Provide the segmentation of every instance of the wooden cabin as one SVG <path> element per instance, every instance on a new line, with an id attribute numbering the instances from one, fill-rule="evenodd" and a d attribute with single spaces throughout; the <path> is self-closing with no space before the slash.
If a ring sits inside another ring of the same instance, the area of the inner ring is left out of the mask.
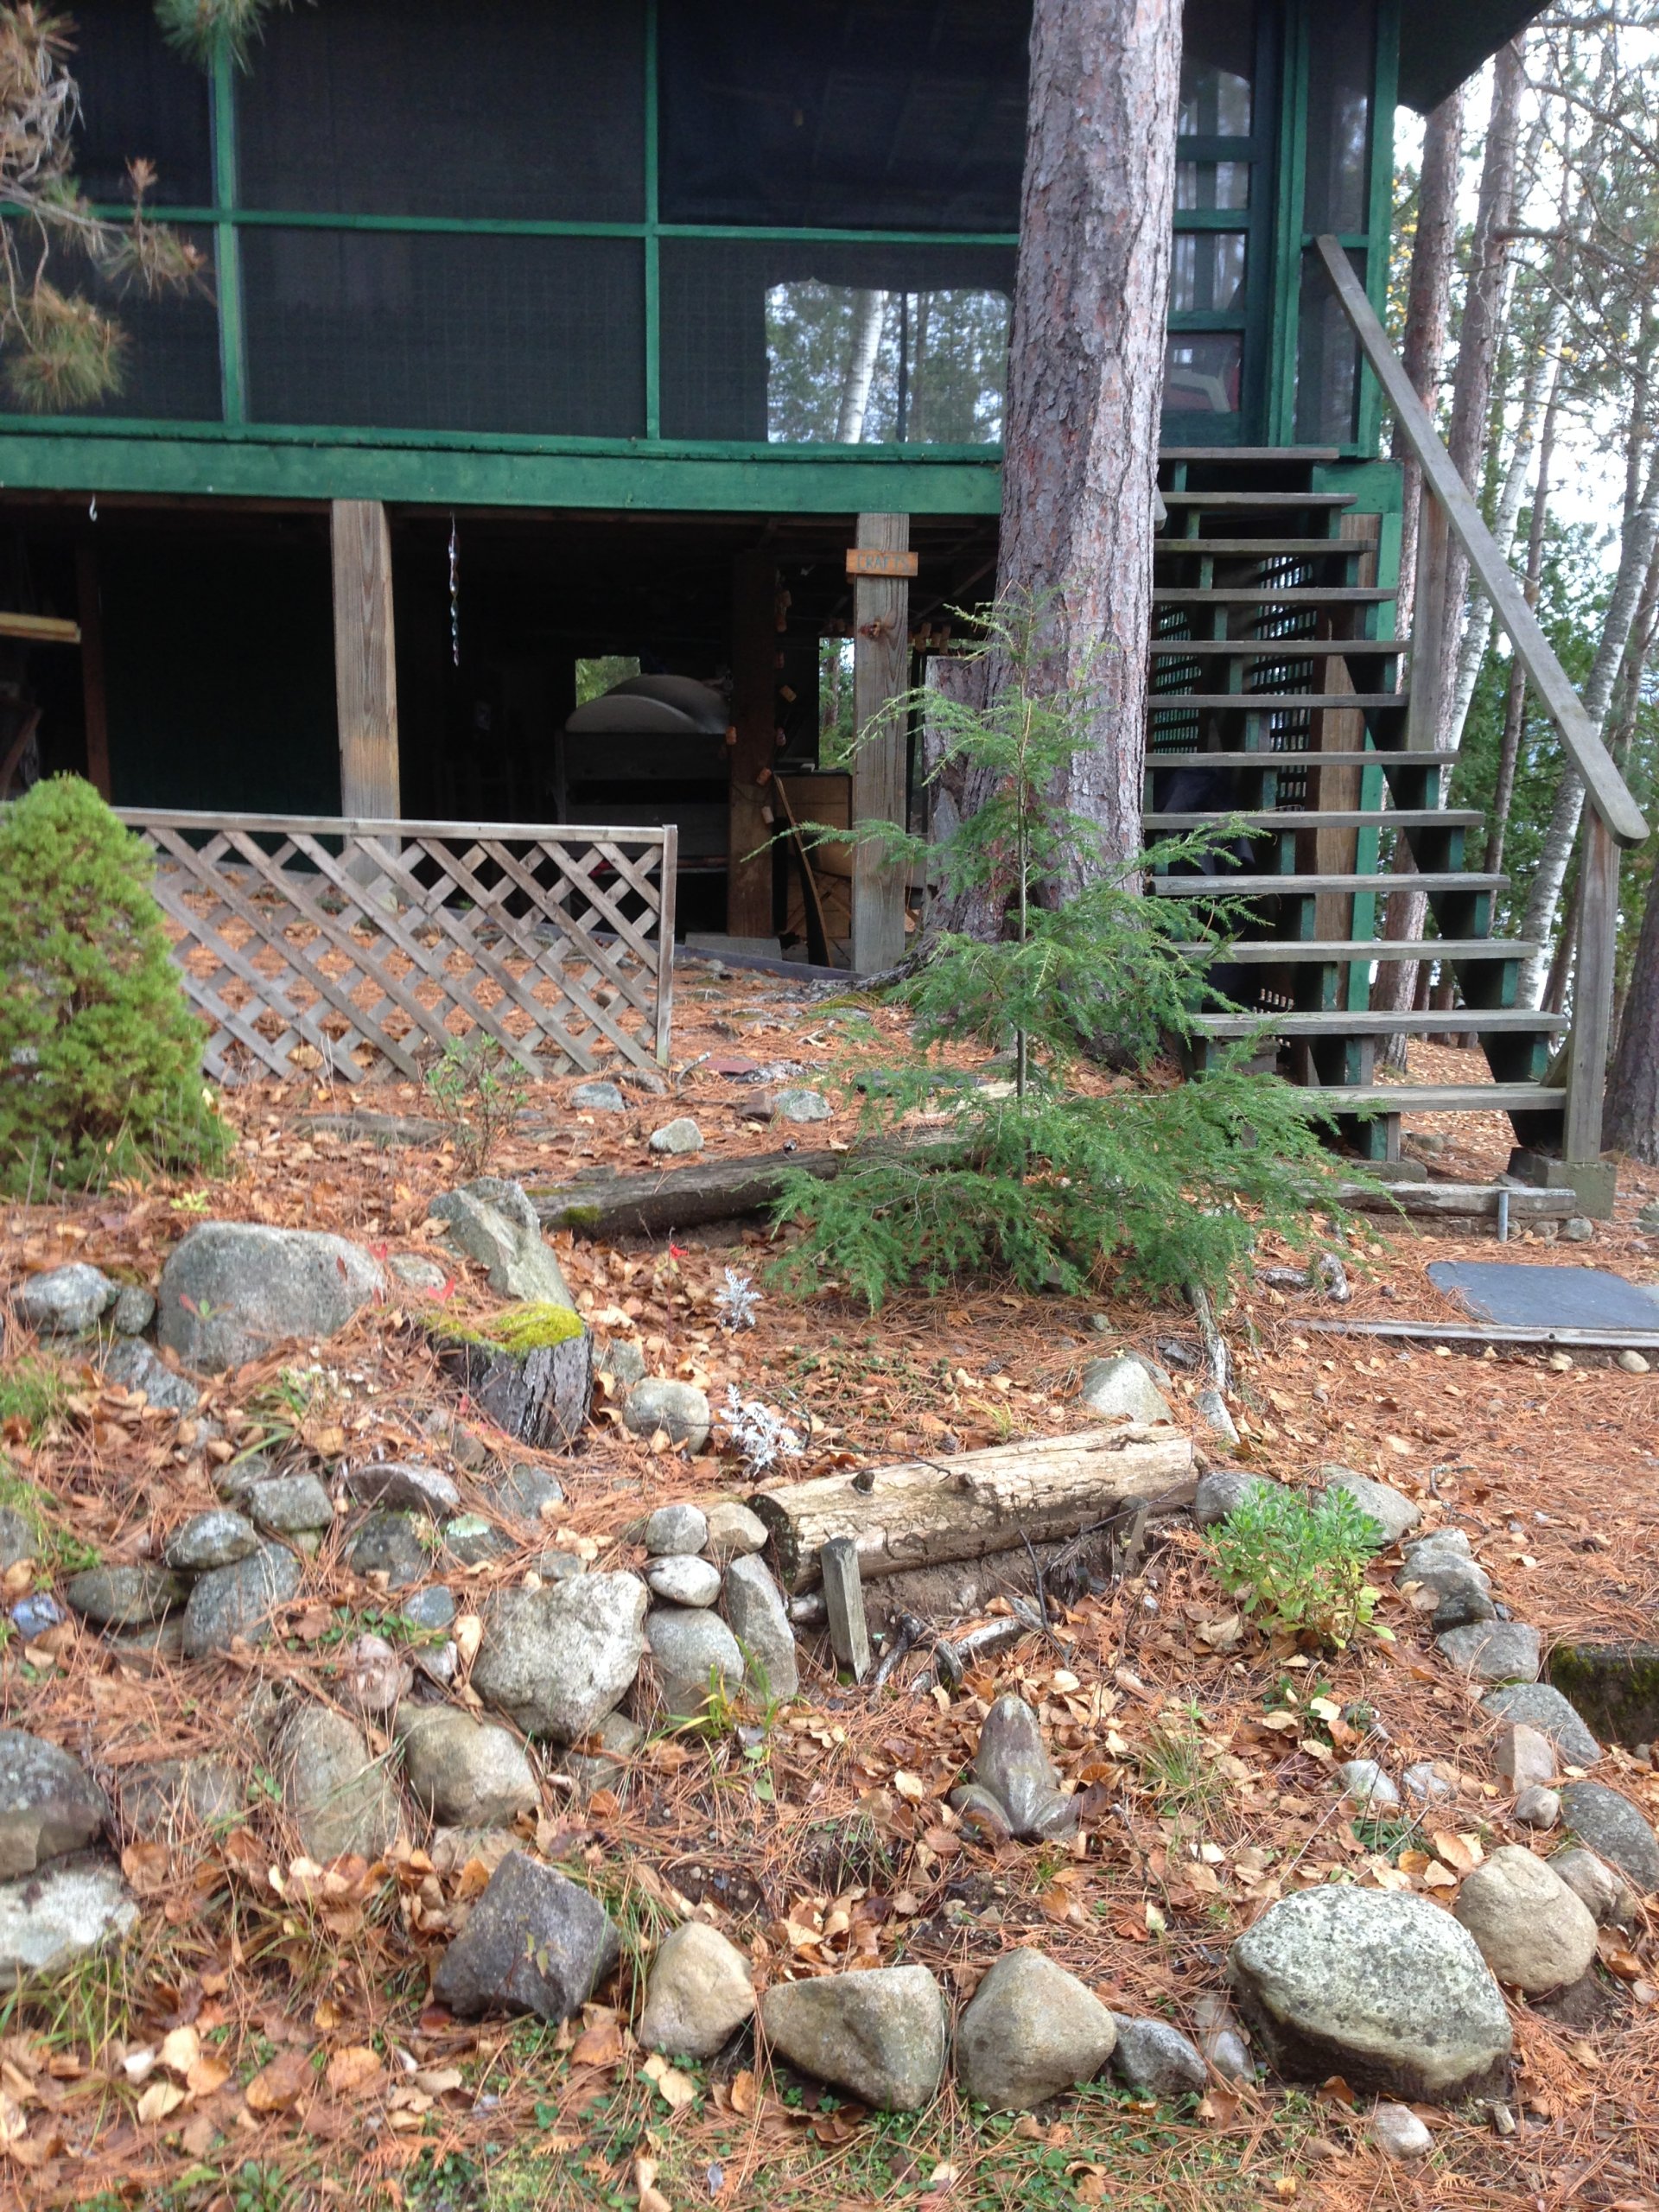
<path id="1" fill-rule="evenodd" d="M 848 811 L 859 543 L 916 556 L 905 610 L 912 676 L 995 574 L 1003 385 L 1025 135 L 1027 0 L 804 0 L 763 10 L 702 0 L 325 0 L 270 15 L 248 68 L 192 67 L 164 46 L 148 0 L 77 0 L 85 187 L 117 206 L 133 155 L 157 166 L 156 205 L 203 249 L 212 286 L 191 299 L 123 302 L 130 340 L 120 394 L 74 418 L 0 418 L 1 605 L 79 620 L 81 646 L 11 646 L 13 693 L 37 704 L 43 766 L 82 768 L 127 807 L 442 820 L 677 822 L 681 930 L 764 943 L 804 928 L 802 889 L 760 844 L 777 777 L 808 816 Z M 1439 811 L 1439 761 L 1384 762 L 1409 740 L 1392 618 L 1401 505 L 1376 380 L 1317 239 L 1337 240 L 1374 308 L 1383 299 L 1396 101 L 1427 111 L 1535 12 L 1533 0 L 1186 0 L 1162 474 L 1169 519 L 1160 564 L 1149 806 L 1160 820 L 1240 803 L 1286 821 L 1262 830 L 1254 869 L 1297 882 L 1264 898 L 1258 1001 L 1290 1020 L 1284 1047 L 1304 1079 L 1364 1091 L 1376 1033 L 1363 1023 L 1383 811 L 1402 809 L 1491 1060 L 1525 1135 L 1559 1140 L 1561 1095 L 1542 1084 L 1550 1024 L 1514 1013 L 1515 957 L 1490 949 L 1491 881 L 1462 876 L 1465 818 Z M 580 710 L 619 677 L 694 679 L 728 699 L 728 740 L 587 729 Z M 830 957 L 858 954 L 852 887 L 819 886 Z"/>

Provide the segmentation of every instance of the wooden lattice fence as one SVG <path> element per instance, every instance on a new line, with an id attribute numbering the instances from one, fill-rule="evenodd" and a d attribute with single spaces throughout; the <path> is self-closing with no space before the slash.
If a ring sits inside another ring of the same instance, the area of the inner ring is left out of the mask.
<path id="1" fill-rule="evenodd" d="M 156 849 L 156 894 L 165 913 L 188 996 L 213 1027 L 205 1055 L 207 1070 L 222 1082 L 325 1074 L 354 1084 L 391 1073 L 418 1079 L 451 1040 L 486 1032 L 531 1074 L 553 1075 L 624 1063 L 647 1069 L 667 1061 L 670 1039 L 677 830 L 248 816 L 124 809 L 120 817 Z"/>

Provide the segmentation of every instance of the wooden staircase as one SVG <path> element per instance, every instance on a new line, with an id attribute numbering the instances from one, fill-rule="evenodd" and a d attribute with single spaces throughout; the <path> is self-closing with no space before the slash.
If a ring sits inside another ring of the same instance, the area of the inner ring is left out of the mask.
<path id="1" fill-rule="evenodd" d="M 1529 947 L 1491 938 L 1493 898 L 1508 879 L 1468 868 L 1465 841 L 1482 817 L 1440 804 L 1452 754 L 1408 748 L 1408 697 L 1398 684 L 1405 645 L 1392 635 L 1394 590 L 1376 585 L 1376 517 L 1356 513 L 1354 495 L 1319 486 L 1334 450 L 1170 450 L 1159 471 L 1167 518 L 1157 540 L 1145 825 L 1147 841 L 1238 814 L 1249 825 L 1235 866 L 1160 870 L 1152 882 L 1157 895 L 1198 900 L 1220 893 L 1248 898 L 1249 923 L 1216 967 L 1217 990 L 1249 1012 L 1203 1016 L 1192 1059 L 1200 1073 L 1214 1046 L 1268 1028 L 1281 1071 L 1338 1107 L 1382 1109 L 1371 1120 L 1340 1115 L 1340 1134 L 1366 1157 L 1396 1156 L 1402 1115 L 1505 1110 L 1522 1146 L 1558 1149 L 1567 1091 L 1546 1080 L 1552 1044 L 1567 1020 L 1516 1006 L 1520 966 Z M 1446 1012 L 1370 1013 L 1372 963 L 1421 958 L 1450 963 L 1459 988 L 1456 1027 L 1478 1038 L 1492 1083 L 1429 1086 L 1376 1081 L 1377 1039 L 1447 1030 Z M 1411 944 L 1380 938 L 1381 899 L 1402 887 L 1426 893 L 1433 934 Z M 1384 838 L 1404 838 L 1418 873 L 1395 875 L 1382 866 Z"/>

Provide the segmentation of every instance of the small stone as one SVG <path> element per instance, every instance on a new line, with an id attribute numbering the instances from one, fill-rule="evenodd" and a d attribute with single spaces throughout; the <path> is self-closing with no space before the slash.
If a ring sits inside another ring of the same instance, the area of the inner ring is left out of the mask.
<path id="1" fill-rule="evenodd" d="M 346 1691 L 352 1704 L 362 1713 L 379 1717 L 394 1710 L 412 1685 L 413 1667 L 386 1638 L 370 1632 L 358 1636 L 350 1646 Z"/>
<path id="2" fill-rule="evenodd" d="M 685 1719 L 701 1715 L 713 1694 L 734 1694 L 744 1681 L 745 1668 L 741 1652 L 728 1625 L 710 1611 L 675 1606 L 658 1606 L 646 1616 L 645 1635 L 661 1680 L 664 1706 L 672 1717 Z"/>
<path id="3" fill-rule="evenodd" d="M 1494 1751 L 1494 1768 L 1499 1776 L 1508 1781 L 1517 1795 L 1532 1785 L 1547 1785 L 1555 1779 L 1557 1766 L 1556 1752 L 1549 1739 L 1539 1731 L 1522 1723 L 1509 1723 L 1500 1729 Z"/>
<path id="4" fill-rule="evenodd" d="M 772 1986 L 761 1998 L 760 2011 L 766 2044 L 800 2071 L 842 2089 L 874 2110 L 918 2110 L 936 2094 L 944 2069 L 947 2020 L 939 1986 L 926 1967 L 913 1965 L 830 1974 Z"/>
<path id="5" fill-rule="evenodd" d="M 668 1603 L 695 1607 L 711 1606 L 721 1592 L 721 1580 L 720 1571 L 711 1562 L 700 1557 L 681 1554 L 652 1559 L 646 1567 L 645 1580 L 654 1596 Z"/>
<path id="6" fill-rule="evenodd" d="M 359 1576 L 384 1575 L 388 1590 L 397 1590 L 423 1582 L 431 1569 L 433 1554 L 430 1542 L 423 1541 L 423 1533 L 432 1531 L 430 1521 L 378 1508 L 365 1518 L 346 1554 L 346 1564 Z"/>
<path id="7" fill-rule="evenodd" d="M 1574 1837 L 1623 1872 L 1643 1897 L 1659 1888 L 1659 1841 L 1643 1815 L 1630 1800 L 1606 1786 L 1586 1780 L 1567 1783 L 1560 1790 L 1564 1821 Z"/>
<path id="8" fill-rule="evenodd" d="M 483 1828 L 511 1825 L 519 1814 L 536 1811 L 541 1795 L 522 1745 L 509 1731 L 497 1725 L 481 1721 L 454 1707 L 406 1707 L 399 1715 L 398 1732 L 410 1795 L 435 1821 L 442 1826 Z"/>
<path id="9" fill-rule="evenodd" d="M 1546 1364 L 1551 1372 L 1560 1373 L 1572 1371 L 1574 1364 L 1572 1356 L 1565 1351 L 1557 1350 L 1548 1355 Z"/>
<path id="10" fill-rule="evenodd" d="M 1500 1847 L 1463 1879 L 1453 1910 L 1457 1919 L 1474 1937 L 1486 1962 L 1500 1980 L 1535 1995 L 1574 1982 L 1587 1971 L 1596 1954 L 1596 1922 L 1581 1900 L 1549 1866 L 1520 1846 Z"/>
<path id="11" fill-rule="evenodd" d="M 1639 1901 L 1618 1869 L 1586 1847 L 1574 1844 L 1553 1854 L 1548 1863 L 1559 1877 L 1580 1898 L 1599 1926 L 1632 1926 L 1640 1910 Z"/>
<path id="12" fill-rule="evenodd" d="M 120 1770 L 118 1786 L 120 1813 L 124 1830 L 137 1840 L 175 1842 L 192 1830 L 225 1826 L 240 1811 L 244 1795 L 239 1775 L 227 1763 L 208 1757 L 150 1761 Z"/>
<path id="13" fill-rule="evenodd" d="M 1616 1364 L 1624 1372 L 1634 1375 L 1646 1374 L 1651 1371 L 1650 1363 L 1644 1356 L 1632 1348 L 1626 1347 L 1617 1353 Z"/>
<path id="14" fill-rule="evenodd" d="M 620 1087 L 611 1081 L 594 1080 L 578 1084 L 571 1095 L 571 1103 L 575 1110 L 610 1114 L 623 1114 L 630 1110 L 627 1101 Z"/>
<path id="15" fill-rule="evenodd" d="M 156 1317 L 156 1301 L 152 1293 L 142 1286 L 126 1285 L 120 1287 L 108 1313 L 109 1324 L 118 1336 L 135 1338 L 143 1335 L 149 1328 Z"/>
<path id="16" fill-rule="evenodd" d="M 799 1691 L 798 1655 L 782 1595 L 774 1579 L 758 1555 L 747 1554 L 731 1560 L 725 1573 L 725 1599 L 728 1619 L 745 1657 L 747 1678 L 756 1697 L 767 1703 L 787 1701 Z"/>
<path id="17" fill-rule="evenodd" d="M 435 1584 L 409 1593 L 400 1599 L 398 1607 L 399 1616 L 414 1628 L 441 1632 L 451 1626 L 456 1618 L 456 1604 L 452 1591 L 443 1584 Z"/>
<path id="18" fill-rule="evenodd" d="M 418 1255 L 399 1253 L 391 1255 L 389 1264 L 391 1273 L 404 1287 L 423 1295 L 435 1296 L 443 1291 L 451 1279 L 448 1271 L 434 1261 Z"/>
<path id="19" fill-rule="evenodd" d="M 648 1370 L 644 1351 L 636 1344 L 627 1338 L 613 1338 L 596 1343 L 594 1356 L 595 1370 L 610 1374 L 615 1386 L 626 1391 L 645 1378 Z"/>
<path id="20" fill-rule="evenodd" d="M 385 1293 L 385 1274 L 366 1252 L 340 1236 L 318 1231 L 229 1222 L 204 1222 L 191 1230 L 167 1259 L 159 1286 L 158 1342 L 196 1372 L 217 1372 L 266 1357 L 283 1342 L 321 1343 L 340 1332 L 364 1306 Z"/>
<path id="21" fill-rule="evenodd" d="M 1081 1981 L 1036 1949 L 1023 1948 L 1003 1954 L 983 1976 L 956 2031 L 955 2057 L 957 2077 L 965 2095 L 997 2111 L 1029 2111 L 1048 2099 L 1094 2077 L 1110 2057 L 1117 2036 L 1111 2014 Z"/>
<path id="22" fill-rule="evenodd" d="M 535 1559 L 532 1567 L 543 1583 L 565 1581 L 585 1573 L 585 1565 L 579 1555 L 556 1544 L 544 1548 Z"/>
<path id="23" fill-rule="evenodd" d="M 709 1522 L 700 1508 L 687 1503 L 673 1503 L 655 1509 L 645 1523 L 643 1539 L 647 1554 L 653 1557 L 696 1554 L 703 1550 L 709 1536 Z"/>
<path id="24" fill-rule="evenodd" d="M 571 1307 L 574 1301 L 557 1260 L 547 1244 L 536 1211 L 519 1184 L 509 1179 L 484 1176 L 432 1201 L 429 1216 L 444 1222 L 448 1238 L 464 1255 L 486 1267 L 490 1287 L 499 1297 L 524 1304 Z"/>
<path id="25" fill-rule="evenodd" d="M 1436 1647 L 1451 1663 L 1478 1682 L 1491 1683 L 1536 1681 L 1541 1663 L 1541 1639 L 1537 1630 L 1519 1622 L 1478 1623 L 1451 1630 L 1435 1637 Z"/>
<path id="26" fill-rule="evenodd" d="M 296 1593 L 302 1576 L 299 1560 L 286 1548 L 269 1541 L 241 1561 L 203 1574 L 192 1587 L 184 1614 L 184 1648 L 188 1656 L 200 1657 L 215 1651 L 228 1650 L 237 1637 L 253 1645 L 270 1641 L 272 1612 Z"/>
<path id="27" fill-rule="evenodd" d="M 501 1518 L 520 1528 L 537 1529 L 565 1503 L 565 1493 L 557 1478 L 537 1465 L 523 1461 L 512 1463 L 491 1495 L 491 1503 Z"/>
<path id="28" fill-rule="evenodd" d="M 1550 1788 L 1534 1784 L 1522 1789 L 1517 1795 L 1513 1810 L 1516 1820 L 1522 1825 L 1540 1832 L 1551 1831 L 1560 1823 L 1560 1802 L 1557 1791 Z"/>
<path id="29" fill-rule="evenodd" d="M 77 1759 L 54 1745 L 16 1728 L 0 1728 L 0 1880 L 29 1874 L 45 1862 L 87 1846 L 101 1834 L 110 1815 L 105 1796 Z"/>
<path id="30" fill-rule="evenodd" d="M 1433 2148 L 1433 2137 L 1427 2126 L 1406 2105 L 1382 2103 L 1375 2107 L 1369 2132 L 1372 2140 L 1389 2158 L 1408 2162 L 1422 2157 Z"/>
<path id="31" fill-rule="evenodd" d="M 644 1649 L 643 1625 L 649 1599 L 645 1583 L 629 1573 L 587 1573 L 537 1589 L 499 1591 L 484 1607 L 483 1635 L 471 1676 L 472 1686 L 485 1700 L 499 1707 L 527 1734 L 572 1744 L 591 1734 L 633 1684 Z"/>
<path id="32" fill-rule="evenodd" d="M 257 1527 L 269 1535 L 300 1536 L 331 1525 L 334 1516 L 332 1503 L 321 1478 L 309 1473 L 266 1478 L 251 1484 L 241 1494 L 241 1508 Z"/>
<path id="33" fill-rule="evenodd" d="M 124 1939 L 137 1923 L 138 1910 L 114 1865 L 93 1853 L 58 1859 L 27 1878 L 0 1884 L 0 1986 L 12 1988 L 32 1978 L 59 1974 L 81 1959 Z"/>
<path id="34" fill-rule="evenodd" d="M 705 2059 L 714 2056 L 753 2013 L 756 2002 L 747 1958 L 728 1938 L 702 1922 L 690 1921 L 673 1930 L 660 1945 L 650 1970 L 645 2008 L 634 2032 L 644 2047 L 667 2056 Z"/>
<path id="35" fill-rule="evenodd" d="M 37 1507 L 30 1495 L 27 1510 L 10 1505 L 0 1506 L 0 1573 L 24 1560 L 33 1560 L 41 1554 L 46 1541 Z"/>
<path id="36" fill-rule="evenodd" d="M 1235 2027 L 1219 2023 L 1205 2031 L 1199 2045 L 1208 2065 L 1224 2079 L 1242 2082 L 1253 2081 L 1255 2069 L 1244 2041 Z"/>
<path id="37" fill-rule="evenodd" d="M 1499 1618 L 1497 1606 L 1488 1592 L 1483 1590 L 1471 1580 L 1463 1580 L 1446 1589 L 1436 1602 L 1430 1623 L 1431 1630 L 1436 1636 L 1484 1622 L 1496 1621 Z"/>
<path id="38" fill-rule="evenodd" d="M 684 1156 L 696 1154 L 703 1148 L 704 1140 L 697 1123 L 690 1117 L 679 1117 L 652 1132 L 648 1141 L 650 1149 L 659 1155 Z"/>
<path id="39" fill-rule="evenodd" d="M 363 1463 L 344 1470 L 343 1484 L 346 1496 L 357 1503 L 422 1514 L 436 1522 L 458 1510 L 461 1491 L 451 1478 L 419 1462 L 389 1461 Z"/>
<path id="40" fill-rule="evenodd" d="M 586 1740 L 595 1747 L 591 1751 L 568 1751 L 563 1761 L 564 1769 L 583 1790 L 590 1793 L 600 1789 L 617 1789 L 626 1776 L 627 1761 L 645 1740 L 645 1730 L 620 1713 L 615 1711 L 607 1716 Z"/>
<path id="41" fill-rule="evenodd" d="M 723 1499 L 707 1509 L 707 1540 L 702 1548 L 711 1559 L 722 1565 L 738 1557 L 761 1553 L 768 1540 L 766 1526 L 750 1509 L 737 1500 Z"/>
<path id="42" fill-rule="evenodd" d="M 817 1090 L 806 1087 L 791 1087 L 779 1090 L 772 1095 L 772 1117 L 793 1124 L 804 1124 L 825 1122 L 832 1118 L 835 1109 L 830 1100 Z"/>
<path id="43" fill-rule="evenodd" d="M 1458 1788 L 1456 1776 L 1440 1762 L 1419 1761 L 1406 1768 L 1401 1777 L 1402 1788 L 1407 1797 L 1426 1803 L 1447 1801 L 1456 1797 Z"/>
<path id="44" fill-rule="evenodd" d="M 22 1323 L 40 1335 L 75 1335 L 92 1329 L 113 1305 L 118 1294 L 118 1288 L 97 1267 L 78 1261 L 27 1278 L 15 1293 L 16 1311 Z"/>
<path id="45" fill-rule="evenodd" d="M 1501 1719 L 1522 1723 L 1541 1732 L 1556 1745 L 1565 1761 L 1573 1765 L 1589 1768 L 1602 1758 L 1601 1746 L 1565 1694 L 1548 1684 L 1532 1682 L 1502 1686 L 1488 1692 L 1480 1701 L 1483 1711 Z"/>
<path id="46" fill-rule="evenodd" d="M 398 1802 L 381 1762 L 373 1757 L 356 1726 L 342 1714 L 322 1705 L 308 1704 L 294 1715 L 281 1732 L 284 1803 L 306 1854 L 322 1864 L 353 1853 L 371 1860 L 379 1856 L 397 1837 L 399 1822 Z"/>
<path id="47" fill-rule="evenodd" d="M 1413 1501 L 1389 1485 L 1338 1463 L 1324 1465 L 1319 1471 L 1327 1491 L 1341 1491 L 1351 1497 L 1363 1516 L 1380 1533 L 1383 1545 L 1396 1543 L 1421 1522 L 1421 1509 Z"/>
<path id="48" fill-rule="evenodd" d="M 1659 1234 L 1659 1198 L 1647 1202 L 1638 1209 L 1636 1217 L 1636 1226 L 1643 1234 Z"/>
<path id="49" fill-rule="evenodd" d="M 1333 1778 L 1362 1817 L 1397 1808 L 1402 1802 L 1399 1790 L 1377 1761 L 1371 1759 L 1359 1758 L 1344 1762 L 1336 1769 Z"/>
<path id="50" fill-rule="evenodd" d="M 1089 1362 L 1083 1371 L 1078 1395 L 1081 1404 L 1107 1420 L 1126 1420 L 1147 1425 L 1173 1422 L 1173 1413 L 1140 1359 L 1127 1353 Z"/>
<path id="51" fill-rule="evenodd" d="M 648 1377 L 631 1389 L 623 1408 L 624 1422 L 632 1434 L 649 1438 L 659 1430 L 666 1433 L 671 1445 L 683 1445 L 690 1457 L 701 1452 L 709 1440 L 712 1417 L 708 1399 L 702 1391 L 686 1382 Z"/>
<path id="52" fill-rule="evenodd" d="M 102 1357 L 101 1370 L 105 1380 L 134 1395 L 142 1395 L 149 1406 L 182 1414 L 193 1413 L 200 1402 L 200 1393 L 196 1384 L 167 1366 L 149 1344 L 135 1338 L 123 1338 L 112 1344 Z"/>
<path id="53" fill-rule="evenodd" d="M 1577 1243 L 1591 1242 L 1595 1235 L 1595 1224 L 1590 1217 L 1580 1215 L 1571 1217 L 1561 1225 L 1560 1235 L 1564 1242 Z"/>
<path id="54" fill-rule="evenodd" d="M 167 1544 L 163 1556 L 168 1567 L 183 1573 L 195 1573 L 232 1565 L 251 1554 L 258 1546 L 260 1534 L 253 1523 L 239 1512 L 222 1508 L 198 1513 L 181 1525 Z"/>
<path id="55" fill-rule="evenodd" d="M 74 1611 L 104 1627 L 126 1628 L 158 1621 L 186 1600 L 188 1585 L 178 1575 L 157 1565 L 149 1563 L 87 1569 L 72 1578 L 64 1591 L 66 1600 Z"/>
<path id="56" fill-rule="evenodd" d="M 1112 2014 L 1117 2038 L 1111 2056 L 1111 2072 L 1129 2087 L 1168 2103 L 1185 2094 L 1203 2094 L 1209 2085 L 1205 2061 L 1192 2043 L 1168 2023 L 1160 2020 Z"/>
<path id="57" fill-rule="evenodd" d="M 618 1933 L 601 1904 L 587 1890 L 517 1850 L 504 1858 L 474 1904 L 462 1933 L 449 1947 L 434 1975 L 433 1995 L 458 2016 L 469 2018 L 490 2012 L 529 2012 L 554 2024 L 578 2012 L 618 1962 L 620 1948 Z"/>
<path id="58" fill-rule="evenodd" d="M 1199 1479 L 1191 1510 L 1194 1522 L 1200 1527 L 1214 1526 L 1228 1519 L 1247 1498 L 1272 1486 L 1266 1478 L 1238 1469 L 1225 1468 L 1211 1471 Z"/>
<path id="59" fill-rule="evenodd" d="M 1022 1839 L 1054 1834 L 1076 1823 L 1076 1802 L 1059 1794 L 1058 1774 L 1045 1746 L 1038 1718 L 1032 1707 L 1016 1695 L 1004 1694 L 993 1703 L 982 1725 L 974 1766 L 974 1781 L 1003 1808 L 1014 1836 Z"/>
<path id="60" fill-rule="evenodd" d="M 467 1513 L 449 1521 L 443 1530 L 444 1548 L 449 1557 L 466 1566 L 481 1566 L 510 1555 L 515 1548 L 511 1539 L 484 1516 Z"/>

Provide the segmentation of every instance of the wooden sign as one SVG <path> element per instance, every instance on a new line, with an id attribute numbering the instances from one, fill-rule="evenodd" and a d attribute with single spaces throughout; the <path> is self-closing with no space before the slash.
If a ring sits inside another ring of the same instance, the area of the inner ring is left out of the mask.
<path id="1" fill-rule="evenodd" d="M 918 555 L 913 550 L 895 550 L 870 547 L 854 547 L 847 550 L 846 572 L 849 576 L 912 578 L 918 575 Z"/>

